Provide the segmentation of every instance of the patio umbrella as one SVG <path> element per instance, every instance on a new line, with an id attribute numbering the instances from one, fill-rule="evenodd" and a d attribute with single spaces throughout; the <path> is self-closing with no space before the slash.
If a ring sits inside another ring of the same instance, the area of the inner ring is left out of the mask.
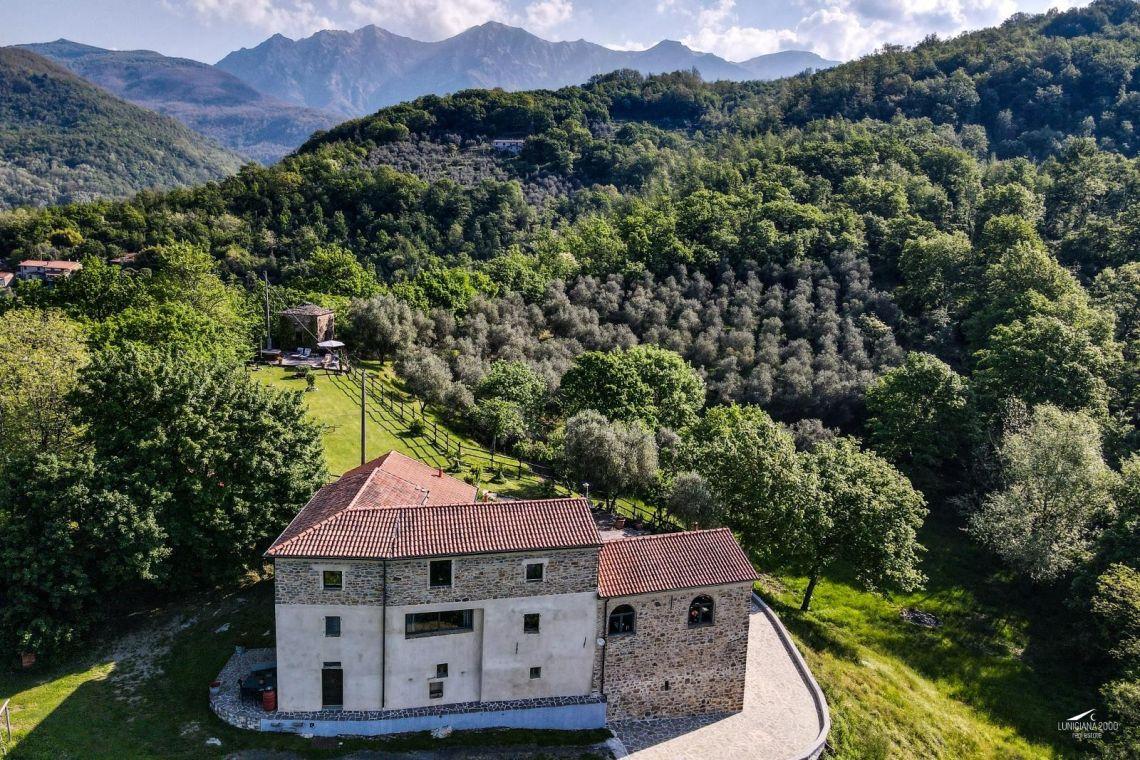
<path id="1" fill-rule="evenodd" d="M 318 348 L 328 349 L 332 349 L 341 348 L 345 347 L 345 343 L 337 340 L 325 340 L 327 341 L 322 341 L 317 344 Z"/>

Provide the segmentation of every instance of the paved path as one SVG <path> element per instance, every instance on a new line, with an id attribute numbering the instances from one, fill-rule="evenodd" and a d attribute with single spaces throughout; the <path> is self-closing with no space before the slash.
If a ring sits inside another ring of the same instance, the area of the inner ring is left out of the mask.
<path id="1" fill-rule="evenodd" d="M 732 760 L 738 758 L 752 760 L 787 760 L 800 757 L 815 741 L 821 729 L 820 717 L 810 689 L 769 618 L 754 604 L 751 616 L 744 710 L 732 715 L 666 720 L 616 721 L 610 727 L 626 746 L 632 760 Z"/>

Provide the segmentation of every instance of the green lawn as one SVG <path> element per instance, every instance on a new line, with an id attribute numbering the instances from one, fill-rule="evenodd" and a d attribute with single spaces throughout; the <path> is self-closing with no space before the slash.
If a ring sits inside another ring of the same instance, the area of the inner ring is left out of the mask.
<path id="1" fill-rule="evenodd" d="M 419 407 L 394 374 L 390 366 L 366 363 L 369 374 L 374 380 L 369 384 L 368 411 L 365 420 L 366 443 L 365 450 L 368 460 L 394 449 L 432 465 L 447 468 L 455 475 L 474 483 L 476 470 L 480 471 L 479 485 L 486 490 L 516 496 L 532 496 L 544 493 L 543 483 L 512 457 L 497 456 L 495 469 L 490 466 L 488 449 L 465 432 L 448 428 L 438 411 L 430 406 L 423 411 L 424 429 L 419 433 L 410 431 L 413 414 L 418 414 Z M 334 375 L 318 372 L 314 389 L 303 394 L 312 417 L 326 426 L 323 437 L 330 474 L 337 475 L 360 464 L 360 387 L 356 376 Z M 306 382 L 288 370 L 276 367 L 262 367 L 254 375 L 264 383 L 277 387 L 299 390 L 306 389 Z M 456 452 L 461 452 L 462 468 L 457 472 L 451 466 Z M 371 395 L 373 388 L 388 400 L 387 404 L 378 403 Z M 440 447 L 446 447 L 452 456 L 445 455 Z"/>
<path id="2" fill-rule="evenodd" d="M 1097 704 L 1094 680 L 1060 652 L 1059 600 L 1040 597 L 994 570 L 993 563 L 954 526 L 931 519 L 920 537 L 929 550 L 923 566 L 930 579 L 924 592 L 884 597 L 862 591 L 840 572 L 820 583 L 809 614 L 798 611 L 806 578 L 786 577 L 767 579 L 758 585 L 795 637 L 811 669 L 827 695 L 834 724 L 831 741 L 843 758 L 971 758 L 978 757 L 1027 758 L 1077 755 L 1081 747 L 1055 730 L 1057 721 Z M 935 614 L 942 626 L 931 630 L 905 622 L 899 615 L 904 607 Z"/>

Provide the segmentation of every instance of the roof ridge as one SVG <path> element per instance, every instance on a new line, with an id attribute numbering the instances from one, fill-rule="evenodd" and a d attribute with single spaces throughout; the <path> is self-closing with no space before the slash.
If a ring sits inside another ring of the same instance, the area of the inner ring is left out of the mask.
<path id="1" fill-rule="evenodd" d="M 373 477 L 380 468 L 375 468 L 369 472 L 364 482 L 360 485 L 349 504 L 342 509 L 337 510 L 323 519 L 317 521 L 280 544 L 276 541 L 270 545 L 270 548 L 279 548 L 287 546 L 347 512 L 354 509 L 357 500 L 367 485 L 371 482 Z M 300 517 L 300 511 L 294 520 Z"/>
<path id="2" fill-rule="evenodd" d="M 667 533 L 651 534 L 632 536 L 625 536 L 619 539 L 613 539 L 606 544 L 615 544 L 625 542 L 639 541 L 672 537 L 686 535 L 705 534 L 724 531 L 731 533 L 731 530 L 726 526 L 721 526 L 716 528 L 698 529 L 675 531 Z"/>
<path id="3" fill-rule="evenodd" d="M 384 476 L 394 478 L 408 484 L 418 491 L 422 491 L 425 495 L 425 500 L 430 494 L 430 489 L 426 488 L 419 484 L 389 471 L 385 470 L 378 466 L 371 471 L 354 498 L 342 511 L 386 508 L 390 508 L 404 506 L 399 504 L 380 507 L 374 505 L 360 506 L 356 504 L 358 498 L 369 484 L 371 484 L 377 472 L 383 472 Z"/>

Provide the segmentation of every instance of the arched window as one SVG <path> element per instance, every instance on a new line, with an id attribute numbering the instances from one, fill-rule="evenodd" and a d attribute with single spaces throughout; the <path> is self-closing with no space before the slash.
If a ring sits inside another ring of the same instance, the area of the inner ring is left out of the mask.
<path id="1" fill-rule="evenodd" d="M 632 633 L 635 631 L 635 610 L 629 605 L 619 605 L 609 614 L 608 631 L 610 635 Z"/>
<path id="2" fill-rule="evenodd" d="M 690 605 L 688 615 L 688 623 L 689 627 L 695 627 L 709 625 L 713 625 L 714 613 L 714 601 L 708 596 L 702 595 L 695 598 Z"/>

